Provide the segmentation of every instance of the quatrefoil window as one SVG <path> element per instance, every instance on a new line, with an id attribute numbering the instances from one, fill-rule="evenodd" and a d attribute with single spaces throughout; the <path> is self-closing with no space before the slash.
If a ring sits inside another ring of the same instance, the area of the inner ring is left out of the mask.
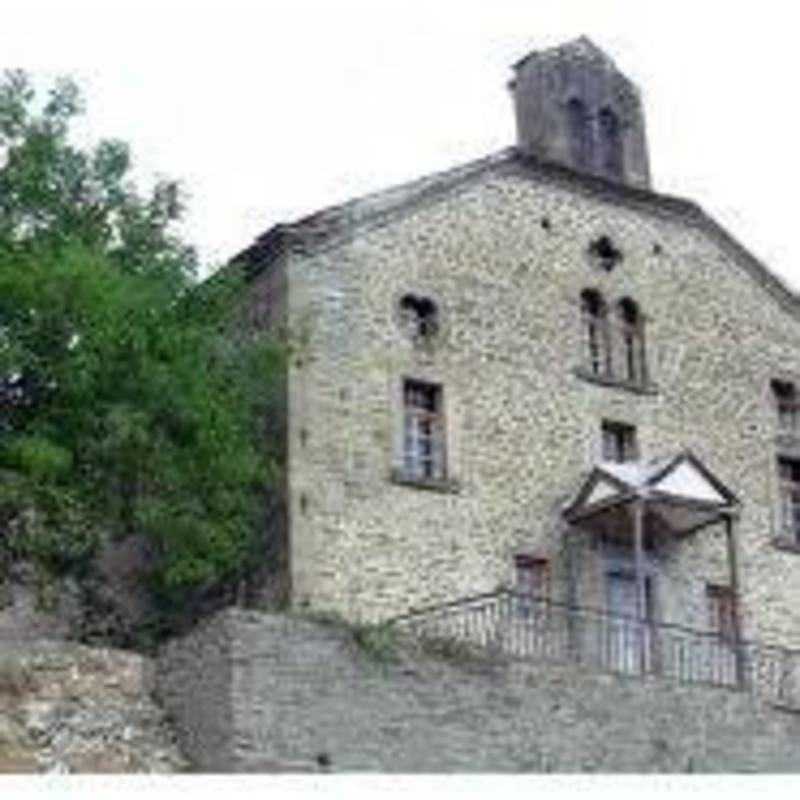
<path id="1" fill-rule="evenodd" d="M 623 254 L 614 244 L 608 236 L 603 236 L 590 243 L 588 251 L 591 258 L 598 266 L 606 271 L 611 271 L 623 258 Z"/>

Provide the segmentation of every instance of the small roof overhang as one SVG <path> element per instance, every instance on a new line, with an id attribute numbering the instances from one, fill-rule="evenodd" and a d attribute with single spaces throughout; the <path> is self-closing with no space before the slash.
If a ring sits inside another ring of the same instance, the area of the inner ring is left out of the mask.
<path id="1" fill-rule="evenodd" d="M 595 527 L 619 526 L 624 519 L 630 517 L 630 509 L 636 501 L 644 501 L 647 520 L 653 528 L 663 527 L 675 534 L 687 534 L 713 523 L 734 512 L 739 503 L 736 496 L 688 450 L 674 456 L 655 460 L 618 463 L 602 461 L 593 468 L 574 500 L 563 513 L 567 521 L 578 526 Z"/>

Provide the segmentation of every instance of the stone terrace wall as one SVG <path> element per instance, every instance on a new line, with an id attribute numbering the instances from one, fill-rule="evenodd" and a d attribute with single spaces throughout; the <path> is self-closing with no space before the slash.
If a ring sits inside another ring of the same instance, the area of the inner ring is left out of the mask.
<path id="1" fill-rule="evenodd" d="M 295 618 L 229 609 L 186 638 L 172 643 L 162 659 L 161 672 L 173 688 L 163 699 L 190 740 L 184 747 L 199 769 L 245 771 L 322 768 L 337 771 L 423 772 L 478 771 L 513 772 L 685 772 L 800 771 L 800 716 L 761 706 L 752 696 L 734 691 L 623 678 L 586 672 L 574 667 L 471 662 L 403 656 L 397 664 L 385 665 L 368 660 L 345 630 Z M 231 644 L 226 666 L 221 664 L 223 642 Z M 214 665 L 204 660 L 213 651 Z"/>
<path id="2" fill-rule="evenodd" d="M 232 713 L 233 653 L 228 613 L 223 613 L 202 624 L 182 638 L 173 640 L 163 647 L 157 660 L 155 694 L 174 721 L 183 751 L 192 762 L 208 771 L 227 771 L 232 763 L 232 736 L 234 721 Z"/>
<path id="3" fill-rule="evenodd" d="M 0 637 L 0 773 L 168 773 L 185 771 L 187 763 L 175 744 L 175 737 L 163 713 L 151 697 L 153 663 L 150 659 L 126 650 L 92 647 L 50 640 L 11 640 Z"/>

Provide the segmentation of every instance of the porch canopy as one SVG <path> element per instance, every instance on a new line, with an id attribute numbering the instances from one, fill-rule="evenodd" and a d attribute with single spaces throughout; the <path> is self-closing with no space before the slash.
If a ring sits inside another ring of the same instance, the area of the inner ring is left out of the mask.
<path id="1" fill-rule="evenodd" d="M 632 545 L 635 557 L 638 616 L 644 621 L 646 614 L 643 560 L 643 550 L 665 537 L 683 537 L 714 523 L 725 522 L 731 590 L 735 608 L 738 595 L 738 557 L 734 521 L 738 515 L 738 501 L 734 494 L 689 451 L 683 451 L 674 456 L 648 461 L 616 462 L 600 462 L 593 468 L 574 500 L 564 511 L 565 520 L 574 528 L 623 544 Z M 739 637 L 738 620 L 734 620 L 735 636 Z"/>
<path id="2" fill-rule="evenodd" d="M 670 535 L 683 536 L 730 517 L 739 505 L 736 496 L 688 450 L 674 456 L 647 461 L 615 462 L 600 462 L 593 468 L 574 500 L 564 512 L 565 520 L 578 527 L 595 531 L 617 538 L 629 538 L 632 531 L 631 521 L 637 506 L 641 506 L 646 536 Z"/>

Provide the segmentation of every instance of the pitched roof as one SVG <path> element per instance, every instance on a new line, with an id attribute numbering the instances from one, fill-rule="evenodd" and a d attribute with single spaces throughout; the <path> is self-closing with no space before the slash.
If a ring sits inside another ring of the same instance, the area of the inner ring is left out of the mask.
<path id="1" fill-rule="evenodd" d="M 628 487 L 634 489 L 643 488 L 650 484 L 653 478 L 661 472 L 673 462 L 674 457 L 666 457 L 643 462 L 639 461 L 623 462 L 602 462 L 597 465 L 598 469 L 616 478 Z"/>
<path id="2" fill-rule="evenodd" d="M 684 450 L 675 455 L 651 459 L 646 461 L 619 462 L 602 462 L 597 465 L 597 470 L 611 476 L 631 490 L 637 493 L 649 490 L 666 492 L 687 497 L 709 491 L 725 503 L 734 504 L 739 503 L 734 494 L 689 450 Z"/>
<path id="3" fill-rule="evenodd" d="M 269 267 L 278 256 L 287 252 L 309 254 L 344 243 L 359 233 L 388 223 L 486 176 L 508 174 L 572 190 L 589 197 L 681 223 L 700 230 L 709 236 L 786 310 L 800 318 L 800 297 L 696 203 L 687 199 L 657 193 L 649 189 L 629 186 L 573 170 L 568 167 L 540 160 L 512 146 L 486 157 L 327 208 L 292 223 L 280 223 L 269 229 L 230 261 L 243 266 L 248 278 L 253 278 Z"/>
<path id="4" fill-rule="evenodd" d="M 639 498 L 661 505 L 665 502 L 689 508 L 700 508 L 715 514 L 732 512 L 739 503 L 733 492 L 724 484 L 690 451 L 686 450 L 670 457 L 622 463 L 610 462 L 598 462 L 584 480 L 574 499 L 565 509 L 565 515 L 571 520 Z"/>

